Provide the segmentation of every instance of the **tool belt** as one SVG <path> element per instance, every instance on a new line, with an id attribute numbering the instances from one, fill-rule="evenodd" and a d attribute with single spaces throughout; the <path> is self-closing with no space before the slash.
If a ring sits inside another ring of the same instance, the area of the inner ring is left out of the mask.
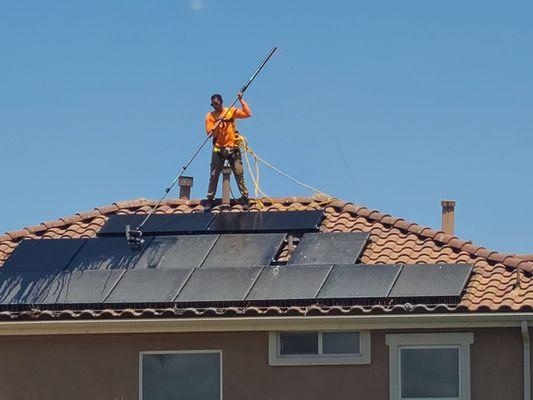
<path id="1" fill-rule="evenodd" d="M 235 157 L 240 151 L 241 150 L 237 147 L 222 147 L 214 146 L 213 148 L 213 152 L 218 154 L 218 155 L 224 159 L 231 159 Z"/>

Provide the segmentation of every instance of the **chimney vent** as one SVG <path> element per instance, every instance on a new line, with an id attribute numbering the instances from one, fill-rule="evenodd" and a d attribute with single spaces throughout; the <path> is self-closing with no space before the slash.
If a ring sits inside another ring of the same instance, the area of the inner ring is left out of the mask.
<path id="1" fill-rule="evenodd" d="M 187 176 L 183 176 L 178 179 L 179 190 L 179 198 L 183 200 L 190 200 L 191 192 L 191 188 L 193 185 L 193 177 Z"/>
<path id="2" fill-rule="evenodd" d="M 456 203 L 454 200 L 441 200 L 442 212 L 442 231 L 447 234 L 454 235 L 454 211 Z"/>
<path id="3" fill-rule="evenodd" d="M 231 175 L 231 168 L 228 166 L 224 166 L 222 170 L 223 179 L 222 190 L 222 204 L 225 205 L 230 205 L 231 187 L 230 179 Z"/>

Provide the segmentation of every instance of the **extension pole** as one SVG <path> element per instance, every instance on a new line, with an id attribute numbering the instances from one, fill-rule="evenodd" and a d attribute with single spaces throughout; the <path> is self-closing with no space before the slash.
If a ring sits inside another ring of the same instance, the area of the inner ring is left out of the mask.
<path id="1" fill-rule="evenodd" d="M 163 195 L 160 199 L 154 206 L 148 214 L 135 230 L 127 230 L 128 241 L 133 240 L 141 236 L 142 234 L 142 229 L 145 224 L 154 213 L 169 193 L 186 171 L 196 157 L 211 137 L 214 132 L 233 106 L 237 103 L 239 96 L 237 96 L 231 105 L 228 107 L 226 112 L 223 117 L 218 119 L 216 123 L 206 138 L 187 163 L 182 167 L 182 171 L 180 173 L 172 182 L 170 186 L 166 188 Z M 243 94 L 254 80 L 266 64 L 277 49 L 277 47 L 273 47 L 272 49 L 246 83 L 242 87 L 240 91 Z"/>

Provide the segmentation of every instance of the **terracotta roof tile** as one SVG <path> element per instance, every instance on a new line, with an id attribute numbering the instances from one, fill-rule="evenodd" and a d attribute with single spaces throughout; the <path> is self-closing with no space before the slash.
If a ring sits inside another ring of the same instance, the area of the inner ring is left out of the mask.
<path id="1" fill-rule="evenodd" d="M 326 202 L 324 198 L 287 197 L 272 199 L 261 199 L 264 209 L 254 205 L 250 211 L 271 211 L 325 209 L 325 217 L 321 230 L 335 232 L 370 232 L 370 242 L 361 256 L 361 262 L 367 264 L 400 263 L 469 263 L 474 265 L 474 271 L 461 302 L 455 307 L 418 305 L 408 306 L 404 305 L 361 307 L 299 307 L 285 309 L 281 307 L 252 307 L 237 309 L 190 309 L 178 310 L 172 309 L 112 310 L 56 311 L 52 313 L 23 312 L 18 314 L 18 318 L 107 318 L 149 316 L 200 316 L 237 314 L 242 315 L 259 315 L 343 313 L 347 314 L 375 312 L 428 312 L 466 310 L 470 311 L 521 310 L 530 311 L 533 307 L 533 289 L 531 273 L 533 269 L 533 258 L 497 253 L 450 235 L 398 218 L 336 199 Z M 112 214 L 147 213 L 156 204 L 154 200 L 139 199 L 131 201 L 122 201 L 90 211 L 51 221 L 0 236 L 0 267 L 23 238 L 77 238 L 94 237 L 96 233 Z M 204 211 L 201 200 L 169 199 L 161 204 L 156 213 L 187 213 Z M 239 212 L 243 209 L 240 205 L 232 204 L 230 211 Z M 2 311 L 0 319 L 13 318 Z M 520 286 L 517 290 L 517 275 L 520 278 Z"/>

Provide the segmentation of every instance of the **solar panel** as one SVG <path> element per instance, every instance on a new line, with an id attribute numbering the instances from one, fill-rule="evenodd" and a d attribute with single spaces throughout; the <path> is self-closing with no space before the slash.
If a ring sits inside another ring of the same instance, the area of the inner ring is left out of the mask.
<path id="1" fill-rule="evenodd" d="M 199 267 L 205 259 L 217 240 L 218 235 L 185 235 L 181 236 L 175 236 L 155 237 L 151 243 L 147 246 L 138 261 L 135 267 L 136 269 L 143 268 L 188 268 Z"/>
<path id="2" fill-rule="evenodd" d="M 240 301 L 244 300 L 253 283 L 257 278 L 262 269 L 261 267 L 252 267 L 248 268 L 232 268 L 196 269 L 179 294 L 177 298 L 177 302 L 196 302 L 211 301 L 215 302 L 224 301 Z"/>
<path id="3" fill-rule="evenodd" d="M 469 278 L 472 271 L 472 265 L 464 264 L 417 264 L 413 265 L 404 265 L 400 274 L 388 297 L 449 297 L 460 296 Z"/>
<path id="4" fill-rule="evenodd" d="M 183 285 L 192 272 L 192 269 L 157 269 L 153 270 L 145 269 L 135 269 L 131 270 L 127 270 L 105 300 L 105 303 L 149 303 L 172 302 Z"/>
<path id="5" fill-rule="evenodd" d="M 56 276 L 49 288 L 50 292 L 57 293 L 56 304 L 101 304 L 119 280 L 126 270 L 75 270 L 73 271 L 63 271 Z"/>
<path id="6" fill-rule="evenodd" d="M 50 272 L 63 270 L 81 247 L 85 243 L 86 239 L 26 239 L 19 244 L 13 253 L 7 260 L 2 269 L 6 271 L 15 272 L 39 271 L 46 272 Z"/>
<path id="7" fill-rule="evenodd" d="M 213 248 L 202 265 L 203 268 L 218 267 L 245 267 L 269 265 L 279 250 L 285 237 L 285 234 L 272 233 L 268 234 L 225 234 L 220 236 Z"/>
<path id="8" fill-rule="evenodd" d="M 68 265 L 66 270 L 93 270 L 116 269 L 132 268 L 143 251 L 137 250 L 133 250 L 128 244 L 125 238 L 119 237 L 115 238 L 110 237 L 106 238 L 96 238 L 88 239 L 85 244 Z M 149 246 L 149 240 L 144 245 Z"/>
<path id="9" fill-rule="evenodd" d="M 314 299 L 322 286 L 333 266 L 289 266 L 265 267 L 254 285 L 246 299 L 249 300 L 279 300 L 302 299 Z"/>
<path id="10" fill-rule="evenodd" d="M 209 231 L 218 233 L 229 232 L 275 232 L 306 231 L 316 231 L 320 225 L 323 218 L 323 210 L 313 210 L 311 211 L 283 211 L 265 212 L 242 212 L 236 213 L 226 212 L 217 214 L 209 227 Z"/>
<path id="11" fill-rule="evenodd" d="M 401 266 L 397 265 L 335 265 L 325 282 L 317 297 L 322 299 L 349 298 L 386 298 L 389 293 L 401 270 Z"/>
<path id="12" fill-rule="evenodd" d="M 334 264 L 353 264 L 358 260 L 369 237 L 369 233 L 363 232 L 353 232 L 351 233 L 308 233 L 304 234 L 288 264 L 293 265 Z"/>
<path id="13" fill-rule="evenodd" d="M 143 235 L 157 235 L 182 234 L 206 231 L 210 223 L 214 217 L 212 213 L 190 213 L 188 214 L 155 214 L 151 216 L 143 227 Z M 128 215 L 112 215 L 100 230 L 97 236 L 125 236 L 126 225 L 129 225 L 133 229 L 137 228 L 140 223 L 146 218 L 146 215 L 140 214 L 130 214 Z"/>
<path id="14" fill-rule="evenodd" d="M 55 301 L 55 297 L 50 285 L 57 273 L 39 272 L 26 272 L 22 273 L 4 271 L 0 273 L 0 304 L 5 305 L 40 304 L 53 304 Z"/>

